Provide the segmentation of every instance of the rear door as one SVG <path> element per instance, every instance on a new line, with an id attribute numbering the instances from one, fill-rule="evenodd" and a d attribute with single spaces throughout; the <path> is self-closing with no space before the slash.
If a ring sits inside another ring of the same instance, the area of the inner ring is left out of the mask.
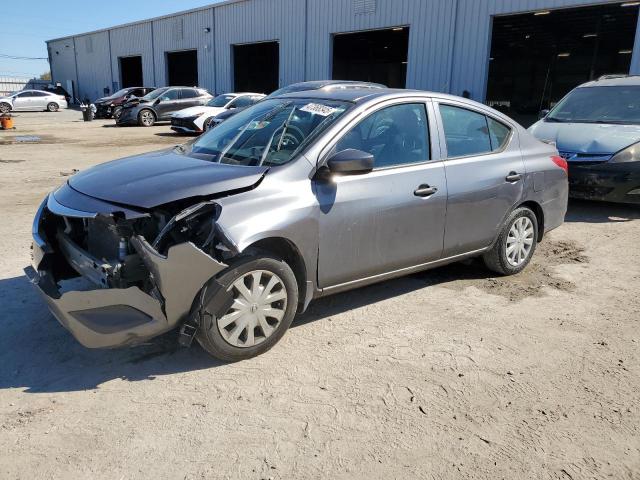
<path id="1" fill-rule="evenodd" d="M 433 112 L 430 101 L 420 98 L 412 101 L 391 101 L 377 106 L 364 117 L 353 121 L 330 147 L 331 152 L 354 149 L 370 152 L 375 156 L 375 169 L 366 175 L 335 176 L 332 182 L 315 182 L 314 186 L 320 205 L 318 282 L 323 289 L 440 259 L 442 252 L 446 207 L 446 182 L 443 164 L 439 157 L 439 151 L 432 148 L 432 140 L 438 138 L 430 127 Z"/>
<path id="2" fill-rule="evenodd" d="M 495 238 L 506 216 L 522 197 L 525 169 L 515 128 L 491 116 L 483 111 L 455 101 L 440 101 L 437 106 L 441 143 L 446 149 L 445 166 L 448 192 L 446 230 L 444 241 L 444 256 L 448 257 L 481 249 L 490 245 Z"/>
<path id="3" fill-rule="evenodd" d="M 161 95 L 159 103 L 155 107 L 156 112 L 159 120 L 165 120 L 169 118 L 172 113 L 183 108 L 181 105 L 181 94 L 180 89 L 176 88 L 168 90 Z"/>
<path id="4" fill-rule="evenodd" d="M 37 109 L 45 109 L 49 103 L 56 100 L 52 96 L 44 92 L 33 91 L 32 93 L 31 104 L 32 108 Z"/>
<path id="5" fill-rule="evenodd" d="M 203 105 L 206 101 L 205 97 L 197 90 L 192 88 L 186 88 L 181 90 L 181 100 L 182 108 L 187 108 L 193 106 Z"/>

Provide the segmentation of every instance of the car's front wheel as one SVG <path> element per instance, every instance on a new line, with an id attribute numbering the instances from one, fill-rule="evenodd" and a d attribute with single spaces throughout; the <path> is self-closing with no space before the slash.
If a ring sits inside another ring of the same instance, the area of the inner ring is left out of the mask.
<path id="1" fill-rule="evenodd" d="M 47 111 L 52 112 L 56 112 L 59 108 L 58 104 L 57 104 L 54 102 L 50 102 L 47 106 Z"/>
<path id="2" fill-rule="evenodd" d="M 0 103 L 0 113 L 5 114 L 5 113 L 9 113 L 11 110 L 11 105 L 7 103 Z"/>
<path id="3" fill-rule="evenodd" d="M 112 112 L 112 118 L 116 120 L 118 120 L 122 113 L 122 107 L 120 106 L 118 106 L 114 108 Z"/>
<path id="4" fill-rule="evenodd" d="M 266 254 L 241 257 L 222 274 L 205 288 L 205 298 L 202 310 L 201 323 L 197 337 L 199 342 L 206 351 L 215 357 L 224 361 L 237 361 L 247 359 L 266 352 L 280 340 L 290 325 L 296 313 L 298 302 L 298 288 L 295 275 L 287 263 L 280 259 Z"/>
<path id="5" fill-rule="evenodd" d="M 146 127 L 150 127 L 154 125 L 156 120 L 155 115 L 151 110 L 146 109 L 141 111 L 138 115 L 138 125 Z"/>
<path id="6" fill-rule="evenodd" d="M 535 213 L 527 207 L 520 207 L 513 211 L 507 219 L 492 249 L 483 255 L 483 260 L 488 268 L 503 275 L 511 275 L 519 273 L 529 264 L 537 246 L 538 232 L 538 223 Z"/>

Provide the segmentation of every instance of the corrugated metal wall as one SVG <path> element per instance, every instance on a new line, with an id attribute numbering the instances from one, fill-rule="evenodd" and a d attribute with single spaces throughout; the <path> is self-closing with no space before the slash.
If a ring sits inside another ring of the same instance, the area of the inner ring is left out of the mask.
<path id="1" fill-rule="evenodd" d="M 215 91 L 215 70 L 213 8 L 153 21 L 153 38 L 155 58 L 156 84 L 164 86 L 167 82 L 166 59 L 166 52 L 197 49 L 199 86 Z M 207 27 L 210 31 L 206 32 Z"/>
<path id="2" fill-rule="evenodd" d="M 331 78 L 332 58 L 332 34 L 407 25 L 410 27 L 409 54 L 407 69 L 407 87 L 437 90 L 448 90 L 453 27 L 455 16 L 455 0 L 377 0 L 370 3 L 368 9 L 361 9 L 357 0 L 308 0 L 307 79 Z"/>
<path id="3" fill-rule="evenodd" d="M 199 85 L 219 93 L 233 90 L 233 45 L 274 40 L 280 43 L 280 86 L 304 80 L 331 78 L 332 58 L 332 34 L 397 26 L 410 26 L 407 87 L 449 92 L 458 94 L 468 89 L 476 100 L 483 100 L 486 91 L 492 22 L 492 16 L 538 10 L 607 3 L 620 3 L 621 0 L 244 0 L 238 0 L 179 14 L 114 28 L 108 31 L 49 41 L 52 72 L 55 81 L 78 80 L 82 94 L 101 93 L 108 78 L 120 85 L 119 56 L 142 55 L 144 85 L 166 85 L 166 51 L 198 49 Z M 640 73 L 640 36 L 637 35 L 631 69 L 632 73 Z M 91 36 L 93 53 L 87 53 L 85 40 Z M 75 75 L 74 40 L 79 72 Z"/>
<path id="4" fill-rule="evenodd" d="M 109 36 L 108 32 L 98 32 L 98 33 L 80 36 L 75 37 L 76 58 L 78 69 L 78 82 L 79 96 L 81 99 L 88 98 L 91 100 L 104 96 L 104 88 L 112 89 L 111 70 L 111 65 L 109 47 Z"/>
<path id="5" fill-rule="evenodd" d="M 217 79 L 217 91 L 221 92 L 233 90 L 233 70 L 232 45 L 237 44 L 277 40 L 280 44 L 279 75 L 280 86 L 305 80 L 304 64 L 305 54 L 305 20 L 306 0 L 253 0 L 244 2 L 224 5 L 215 8 L 215 24 Z M 312 0 L 308 3 L 325 3 Z"/>
<path id="6" fill-rule="evenodd" d="M 75 61 L 75 52 L 73 38 L 67 38 L 48 43 L 52 80 L 56 82 L 60 82 L 70 95 L 75 94 L 68 89 L 71 82 L 76 83 L 77 79 Z"/>
<path id="7" fill-rule="evenodd" d="M 152 22 L 147 22 L 121 27 L 110 30 L 111 60 L 113 76 L 113 82 L 117 82 L 117 87 L 120 88 L 121 79 L 120 74 L 119 57 L 134 56 L 138 55 L 142 57 L 143 75 L 143 80 L 144 86 L 151 86 L 158 85 L 154 65 L 154 46 L 152 40 Z"/>

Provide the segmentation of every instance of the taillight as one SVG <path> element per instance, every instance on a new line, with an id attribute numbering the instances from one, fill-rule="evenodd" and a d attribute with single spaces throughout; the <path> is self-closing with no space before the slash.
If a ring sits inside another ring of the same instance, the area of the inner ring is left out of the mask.
<path id="1" fill-rule="evenodd" d="M 551 159 L 557 166 L 561 168 L 567 173 L 568 173 L 568 162 L 563 158 L 559 156 L 552 156 Z"/>

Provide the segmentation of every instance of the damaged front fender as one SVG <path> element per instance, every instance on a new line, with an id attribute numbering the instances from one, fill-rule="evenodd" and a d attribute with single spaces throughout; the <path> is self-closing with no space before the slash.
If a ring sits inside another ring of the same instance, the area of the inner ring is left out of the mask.
<path id="1" fill-rule="evenodd" d="M 131 242 L 151 274 L 151 281 L 157 287 L 148 294 L 137 287 L 121 288 L 108 288 L 86 291 L 71 291 L 60 294 L 56 280 L 49 271 L 40 267 L 47 264 L 47 256 L 59 254 L 34 242 L 34 259 L 38 259 L 35 268 L 30 267 L 24 270 L 32 281 L 40 290 L 54 315 L 63 326 L 68 329 L 81 344 L 90 348 L 103 348 L 124 346 L 139 343 L 173 329 L 188 316 L 194 299 L 204 284 L 227 266 L 215 260 L 190 242 L 180 244 L 170 247 L 165 258 L 152 248 L 143 237 L 132 237 Z"/>
<path id="2" fill-rule="evenodd" d="M 175 326 L 189 311 L 196 294 L 208 280 L 228 266 L 217 261 L 190 242 L 179 244 L 169 248 L 166 257 L 160 255 L 141 235 L 131 238 L 131 243 L 151 273 L 153 279 L 164 299 L 164 308 L 168 322 Z"/>

